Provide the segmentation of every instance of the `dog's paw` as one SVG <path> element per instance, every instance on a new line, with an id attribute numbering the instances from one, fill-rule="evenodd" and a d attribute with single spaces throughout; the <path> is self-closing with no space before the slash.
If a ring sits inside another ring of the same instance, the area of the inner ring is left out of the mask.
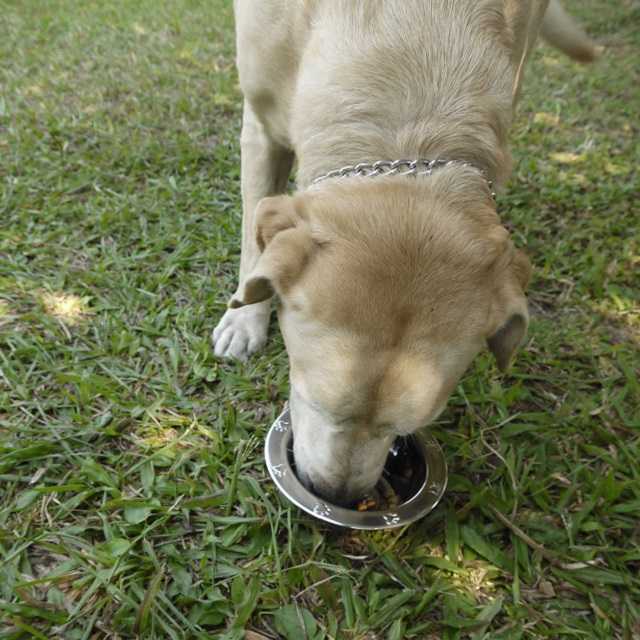
<path id="1" fill-rule="evenodd" d="M 266 342 L 269 318 L 269 306 L 265 308 L 263 304 L 256 304 L 233 309 L 228 309 L 213 332 L 212 336 L 215 355 L 222 358 L 245 360 L 252 354 L 263 348 Z"/>

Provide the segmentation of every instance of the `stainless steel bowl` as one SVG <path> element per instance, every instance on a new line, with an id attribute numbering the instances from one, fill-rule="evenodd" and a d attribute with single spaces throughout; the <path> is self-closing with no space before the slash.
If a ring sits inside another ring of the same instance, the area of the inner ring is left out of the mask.
<path id="1" fill-rule="evenodd" d="M 323 521 L 348 528 L 372 530 L 399 527 L 410 523 L 426 515 L 437 505 L 445 491 L 447 480 L 447 468 L 442 450 L 433 437 L 423 432 L 404 438 L 398 438 L 390 450 L 385 467 L 387 478 L 401 498 L 399 505 L 388 510 L 359 511 L 332 504 L 312 494 L 296 477 L 293 455 L 293 434 L 289 411 L 286 406 L 281 415 L 276 419 L 268 433 L 265 446 L 265 454 L 268 471 L 279 490 L 294 504 L 307 513 Z M 394 470 L 411 464 L 413 480 L 405 482 Z"/>

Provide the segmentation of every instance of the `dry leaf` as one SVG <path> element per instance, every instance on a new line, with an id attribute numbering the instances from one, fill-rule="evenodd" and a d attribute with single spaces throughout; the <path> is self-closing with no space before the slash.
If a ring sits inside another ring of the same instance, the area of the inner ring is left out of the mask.
<path id="1" fill-rule="evenodd" d="M 545 580 L 541 580 L 538 586 L 538 591 L 543 595 L 548 598 L 553 598 L 556 594 L 553 586 L 550 581 Z"/>

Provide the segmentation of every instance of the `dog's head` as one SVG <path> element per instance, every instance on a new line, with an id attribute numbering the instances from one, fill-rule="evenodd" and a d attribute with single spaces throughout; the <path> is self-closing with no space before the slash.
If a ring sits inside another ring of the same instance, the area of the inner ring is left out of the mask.
<path id="1" fill-rule="evenodd" d="M 346 504 L 372 488 L 381 475 L 390 444 L 397 434 L 408 434 L 436 419 L 463 373 L 483 345 L 488 345 L 502 370 L 508 365 L 529 324 L 524 292 L 530 270 L 527 258 L 513 247 L 506 230 L 501 227 L 483 183 L 469 196 L 445 169 L 427 180 L 364 180 L 328 186 L 322 190 L 264 199 L 258 206 L 256 232 L 262 256 L 229 305 L 233 307 L 256 303 L 277 293 L 280 325 L 290 360 L 290 404 L 294 434 L 294 456 L 301 480 L 325 499 Z"/>

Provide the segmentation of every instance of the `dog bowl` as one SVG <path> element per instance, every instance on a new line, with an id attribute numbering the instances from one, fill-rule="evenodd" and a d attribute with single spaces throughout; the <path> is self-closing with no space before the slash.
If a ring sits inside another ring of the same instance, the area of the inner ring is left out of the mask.
<path id="1" fill-rule="evenodd" d="M 293 454 L 293 433 L 289 410 L 286 406 L 281 415 L 276 419 L 268 433 L 265 446 L 265 455 L 268 471 L 275 484 L 288 500 L 307 513 L 323 521 L 347 528 L 368 530 L 385 529 L 403 526 L 421 518 L 435 508 L 445 491 L 447 480 L 447 467 L 442 450 L 433 437 L 423 432 L 410 436 L 396 439 L 388 454 L 383 476 L 399 498 L 398 505 L 384 510 L 370 510 L 362 511 L 332 504 L 310 492 L 300 481 L 296 475 Z M 401 472 L 408 469 L 412 470 L 409 479 Z"/>

